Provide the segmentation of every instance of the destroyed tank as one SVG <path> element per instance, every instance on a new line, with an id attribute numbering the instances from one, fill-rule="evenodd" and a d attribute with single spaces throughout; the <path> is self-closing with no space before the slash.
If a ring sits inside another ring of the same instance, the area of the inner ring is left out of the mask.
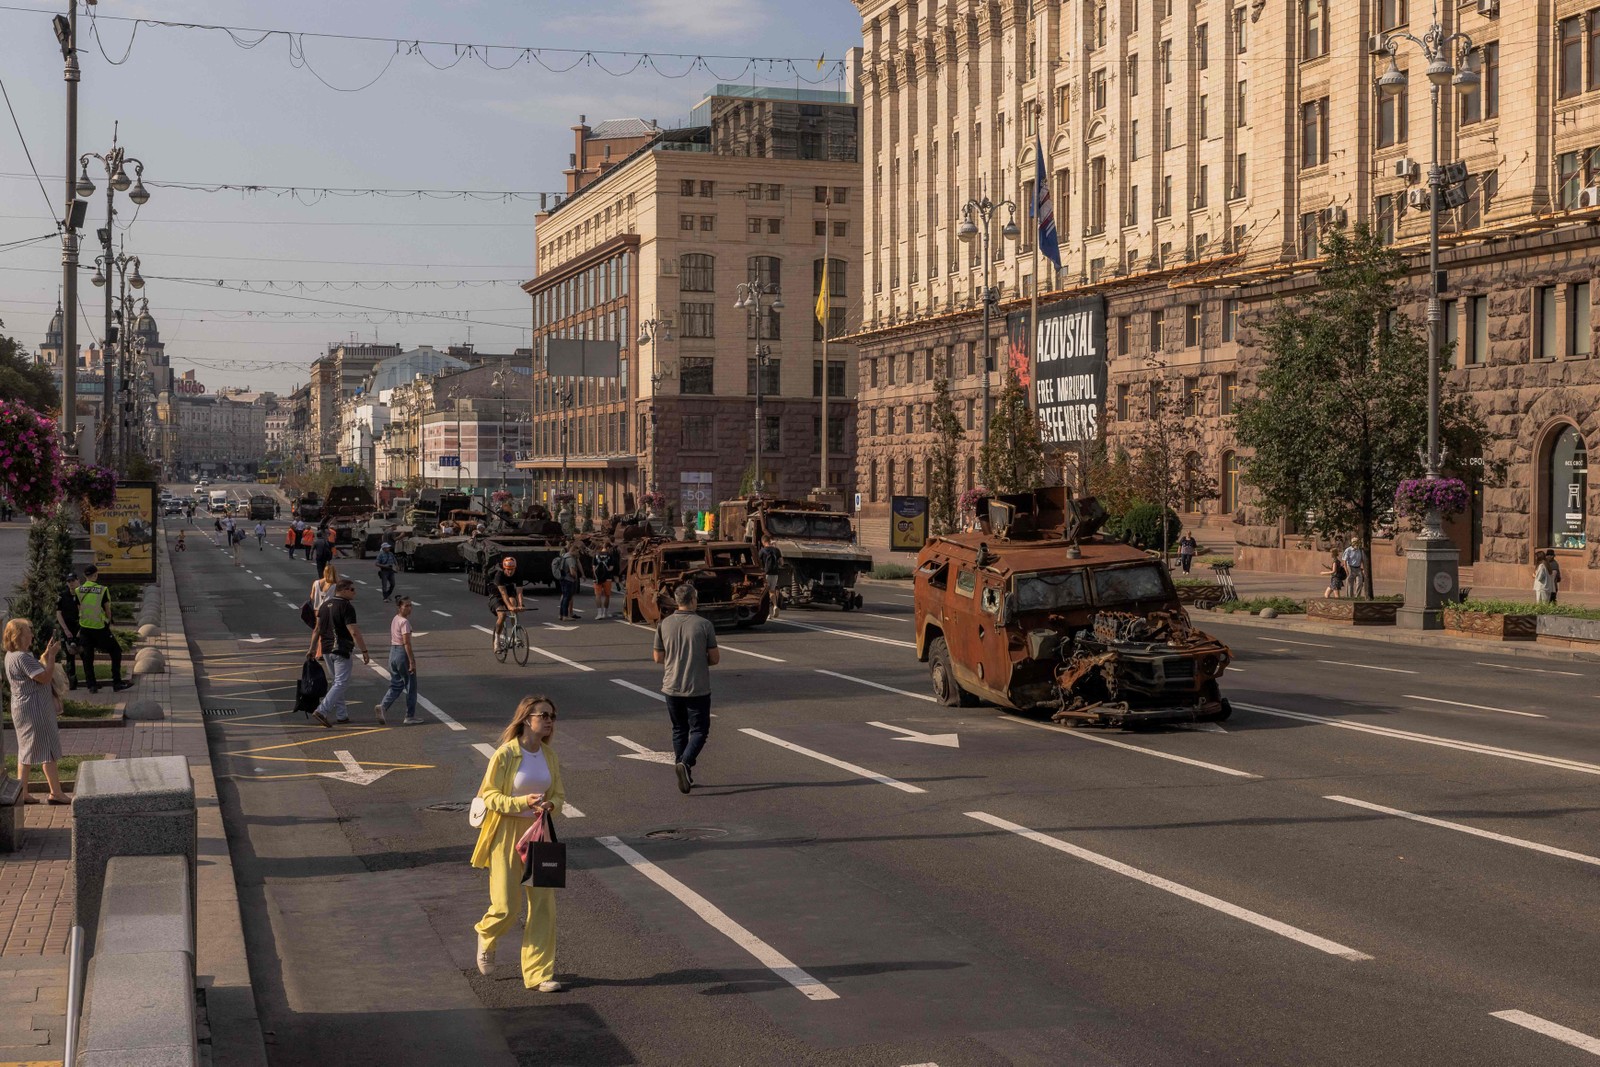
<path id="1" fill-rule="evenodd" d="M 914 616 L 918 659 L 928 663 L 935 699 L 949 706 L 965 706 L 981 700 L 1022 712 L 1047 713 L 1056 722 L 1114 726 L 1167 722 L 1217 722 L 1232 712 L 1218 684 L 1232 656 L 1228 646 L 1192 626 L 1164 567 L 1144 551 L 1095 534 L 1107 517 L 1094 498 L 1072 499 L 1063 488 L 1049 488 L 979 500 L 975 531 L 932 538 L 919 553 L 915 578 Z"/>

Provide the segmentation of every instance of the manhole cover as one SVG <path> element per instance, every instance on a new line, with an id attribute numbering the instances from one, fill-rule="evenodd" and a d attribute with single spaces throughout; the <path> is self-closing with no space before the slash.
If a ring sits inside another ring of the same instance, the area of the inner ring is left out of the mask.
<path id="1" fill-rule="evenodd" d="M 451 800 L 437 803 L 426 806 L 424 810 L 443 812 L 460 812 L 469 810 L 472 802 L 466 801 Z"/>
<path id="2" fill-rule="evenodd" d="M 663 829 L 647 832 L 645 836 L 650 839 L 661 840 L 686 841 L 716 839 L 727 836 L 729 831 L 717 828 L 699 827 L 690 827 L 686 828 Z"/>

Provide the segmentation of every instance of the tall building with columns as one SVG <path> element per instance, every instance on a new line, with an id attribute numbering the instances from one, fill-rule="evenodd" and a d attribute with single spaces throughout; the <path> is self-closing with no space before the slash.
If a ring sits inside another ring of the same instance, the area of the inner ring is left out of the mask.
<path id="1" fill-rule="evenodd" d="M 932 379 L 948 376 L 968 441 L 958 481 L 974 483 L 986 346 L 992 395 L 1007 364 L 1029 353 L 1026 314 L 1037 287 L 1041 324 L 1083 314 L 1102 377 L 1074 412 L 1055 395 L 1040 404 L 1060 467 L 1072 465 L 1074 433 L 1103 427 L 1112 448 L 1128 442 L 1157 408 L 1173 403 L 1201 442 L 1191 461 L 1219 485 L 1219 498 L 1184 500 L 1185 521 L 1221 541 L 1236 540 L 1242 566 L 1314 573 L 1323 547 L 1290 520 L 1268 521 L 1254 502 L 1228 416 L 1261 362 L 1259 319 L 1278 300 L 1314 286 L 1322 238 L 1333 225 L 1368 223 L 1403 254 L 1410 269 L 1397 311 L 1421 324 L 1428 310 L 1426 181 L 1436 113 L 1440 161 L 1465 163 L 1466 179 L 1441 219 L 1447 286 L 1440 317 L 1448 378 L 1475 397 L 1494 438 L 1486 456 L 1455 458 L 1473 489 L 1473 508 L 1451 528 L 1469 578 L 1483 585 L 1525 586 L 1532 551 L 1553 547 L 1563 558 L 1567 590 L 1600 590 L 1600 493 L 1587 484 L 1587 442 L 1600 440 L 1600 375 L 1592 361 L 1590 266 L 1600 231 L 1600 11 L 1578 0 L 1408 0 L 941 0 L 856 0 L 863 19 L 862 147 L 869 213 L 864 253 L 857 475 L 865 538 L 885 542 L 890 495 L 926 493 Z M 1447 84 L 1433 100 L 1421 46 L 1394 34 L 1424 38 L 1436 13 L 1445 31 L 1470 37 L 1471 53 L 1449 57 L 1479 77 L 1467 94 Z M 1061 270 L 1034 256 L 1035 222 L 1028 216 L 1040 146 L 1060 236 Z M 990 227 L 991 328 L 985 345 L 983 240 L 960 240 L 964 204 L 986 197 L 997 205 Z M 1407 535 L 1399 533 L 1375 551 L 1379 578 L 1400 576 Z M 1392 62 L 1383 42 L 1392 39 L 1404 89 L 1388 94 L 1377 84 Z M 1002 238 L 1013 201 L 1021 237 Z M 1504 465 L 1504 478 L 1485 481 L 1481 472 Z"/>

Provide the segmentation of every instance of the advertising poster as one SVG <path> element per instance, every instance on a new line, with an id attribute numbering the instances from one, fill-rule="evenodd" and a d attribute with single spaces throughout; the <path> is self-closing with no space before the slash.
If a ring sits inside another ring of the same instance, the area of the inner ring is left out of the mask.
<path id="1" fill-rule="evenodd" d="M 929 504 L 927 496 L 893 496 L 891 502 L 890 547 L 891 551 L 920 551 L 928 537 L 929 519 Z"/>
<path id="2" fill-rule="evenodd" d="M 1105 299 L 1093 297 L 1041 305 L 1030 369 L 1027 344 L 1031 315 L 1027 309 L 1009 316 L 1007 326 L 1009 363 L 1029 392 L 1034 408 L 1039 416 L 1042 441 L 1047 450 L 1059 449 L 1098 438 L 1104 414 L 1107 377 Z"/>
<path id="3" fill-rule="evenodd" d="M 85 518 L 89 528 L 90 544 L 102 580 L 155 580 L 155 555 L 154 550 L 157 488 L 154 482 L 119 483 L 116 492 L 116 500 L 112 507 L 88 509 Z"/>

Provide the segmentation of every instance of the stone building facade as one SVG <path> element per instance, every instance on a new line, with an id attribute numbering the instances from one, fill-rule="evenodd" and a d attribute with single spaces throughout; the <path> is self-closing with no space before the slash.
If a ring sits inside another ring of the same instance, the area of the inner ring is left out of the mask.
<path id="1" fill-rule="evenodd" d="M 1219 483 L 1220 498 L 1195 502 L 1187 521 L 1232 534 L 1243 566 L 1314 574 L 1320 549 L 1285 520 L 1269 524 L 1252 501 L 1246 457 L 1232 443 L 1230 403 L 1249 391 L 1261 353 L 1254 324 L 1275 302 L 1313 285 L 1320 236 L 1332 225 L 1368 223 L 1399 249 L 1411 268 L 1399 312 L 1426 320 L 1426 182 L 1432 109 L 1421 51 L 1402 41 L 1395 58 L 1409 83 L 1397 97 L 1376 89 L 1390 56 L 1372 49 L 1374 35 L 1426 32 L 1433 7 L 1418 0 L 1282 0 L 939 3 L 856 0 L 864 21 L 863 152 L 869 204 L 862 295 L 858 485 L 867 540 L 886 519 L 888 494 L 925 491 L 922 428 L 934 376 L 945 368 L 974 452 L 983 412 L 965 413 L 981 394 L 983 269 L 977 246 L 955 240 L 964 201 L 981 194 L 1017 201 L 1022 237 L 1013 246 L 995 234 L 991 274 L 1000 291 L 990 336 L 997 355 L 1005 348 L 1005 317 L 1027 306 L 1037 277 L 1045 307 L 1067 299 L 1104 299 L 1108 377 L 1103 413 L 1110 442 L 1128 442 L 1150 416 L 1152 392 L 1175 397 L 1200 444 L 1195 460 Z M 1533 549 L 1557 549 L 1569 591 L 1600 591 L 1600 490 L 1587 482 L 1587 446 L 1599 442 L 1600 372 L 1592 361 L 1591 284 L 1600 196 L 1600 16 L 1573 0 L 1439 6 L 1447 31 L 1470 35 L 1477 90 L 1440 93 L 1440 160 L 1466 163 L 1465 203 L 1442 213 L 1448 377 L 1475 397 L 1495 436 L 1484 465 L 1505 468 L 1503 481 L 1481 485 L 1479 457 L 1457 457 L 1476 503 L 1451 531 L 1478 586 L 1529 586 Z M 1061 240 L 1062 270 L 1033 268 L 1030 204 L 1034 143 L 1043 146 Z M 1404 534 L 1376 548 L 1379 577 L 1402 573 Z"/>

